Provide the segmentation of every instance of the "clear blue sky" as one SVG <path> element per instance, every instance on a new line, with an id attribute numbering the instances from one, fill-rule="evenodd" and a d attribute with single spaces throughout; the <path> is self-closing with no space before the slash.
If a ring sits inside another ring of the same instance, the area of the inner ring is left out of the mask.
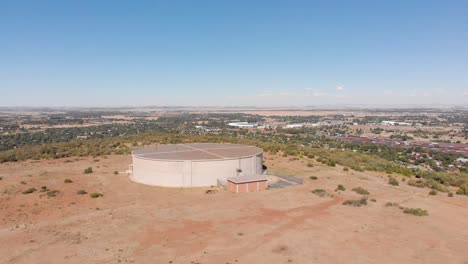
<path id="1" fill-rule="evenodd" d="M 201 1 L 117 1 L 40 1 L 2 0 L 0 6 L 0 106 L 112 106 L 135 105 L 260 105 L 387 104 L 455 104 L 468 105 L 468 1 L 419 1 L 415 0 L 369 1 L 253 1 Z"/>

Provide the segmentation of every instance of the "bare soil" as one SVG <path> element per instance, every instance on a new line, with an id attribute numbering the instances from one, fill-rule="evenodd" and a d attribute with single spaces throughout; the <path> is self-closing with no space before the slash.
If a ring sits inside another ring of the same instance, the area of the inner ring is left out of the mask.
<path id="1" fill-rule="evenodd" d="M 287 188 L 237 195 L 218 188 L 161 188 L 132 183 L 124 173 L 115 175 L 114 171 L 125 171 L 131 160 L 129 156 L 114 156 L 95 158 L 73 158 L 49 161 L 33 161 L 0 164 L 0 263 L 241 263 L 468 263 L 468 231 L 466 227 L 468 216 L 468 196 L 447 197 L 445 193 L 429 197 L 429 190 L 409 186 L 400 180 L 400 186 L 387 185 L 388 175 L 378 173 L 343 171 L 342 167 L 330 168 L 315 162 L 315 167 L 306 167 L 308 160 L 289 161 L 287 157 L 266 155 L 266 165 L 271 169 L 304 178 L 306 184 Z M 356 207 L 342 205 L 343 201 L 362 197 L 350 189 L 361 186 L 370 192 L 368 206 Z M 405 207 L 420 208 L 429 210 L 429 216 L 420 217 L 406 214 L 396 207 L 385 207 L 386 202 L 395 202 Z M 322 198 L 310 192 L 317 188 L 326 190 L 330 195 Z M 60 191 L 56 197 L 49 197 L 40 187 Z M 334 192 L 338 184 L 345 185 L 346 191 Z M 94 173 L 83 175 L 83 169 L 93 167 Z M 38 190 L 30 194 L 21 194 L 32 186 Z M 94 192 L 102 193 L 103 197 L 91 198 L 89 194 Z M 88 194 L 82 195 L 76 193 L 84 189 Z M 310 180 L 309 176 L 317 176 L 319 180 Z M 71 179 L 73 183 L 64 183 L 64 179 Z M 217 190 L 207 194 L 208 189 Z"/>

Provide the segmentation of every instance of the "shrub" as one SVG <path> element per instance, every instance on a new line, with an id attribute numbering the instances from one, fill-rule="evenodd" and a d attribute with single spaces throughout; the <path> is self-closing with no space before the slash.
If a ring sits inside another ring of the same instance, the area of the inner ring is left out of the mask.
<path id="1" fill-rule="evenodd" d="M 444 185 L 439 182 L 432 179 L 425 181 L 426 188 L 427 187 L 428 187 L 434 190 L 442 192 L 448 192 L 448 190 Z"/>
<path id="2" fill-rule="evenodd" d="M 456 194 L 461 195 L 468 195 L 468 183 L 464 183 L 466 184 L 461 185 L 457 191 Z"/>
<path id="3" fill-rule="evenodd" d="M 358 188 L 354 188 L 351 190 L 357 193 L 357 194 L 364 195 L 368 195 L 371 193 L 365 189 L 361 187 L 356 187 Z"/>
<path id="4" fill-rule="evenodd" d="M 319 178 L 315 176 L 310 176 L 310 179 L 312 180 L 316 180 Z"/>
<path id="5" fill-rule="evenodd" d="M 429 193 L 429 195 L 437 195 L 437 191 L 435 190 L 431 190 Z"/>
<path id="6" fill-rule="evenodd" d="M 448 197 L 453 197 L 455 195 L 451 192 L 449 192 L 448 195 Z"/>
<path id="7" fill-rule="evenodd" d="M 79 190 L 78 192 L 77 190 L 77 194 L 82 195 L 86 194 L 88 193 L 84 190 Z"/>
<path id="8" fill-rule="evenodd" d="M 65 178 L 64 183 L 72 183 L 74 182 L 70 179 L 66 179 Z"/>
<path id="9" fill-rule="evenodd" d="M 363 197 L 363 198 L 356 200 L 347 200 L 342 203 L 344 205 L 353 206 L 357 207 L 366 206 L 368 204 L 367 201 L 367 197 Z"/>
<path id="10" fill-rule="evenodd" d="M 403 212 L 407 214 L 411 214 L 417 216 L 426 216 L 428 215 L 428 211 L 420 208 L 403 208 Z"/>
<path id="11" fill-rule="evenodd" d="M 327 192 L 325 190 L 321 189 L 313 189 L 315 190 L 310 191 L 314 194 L 320 197 L 324 197 L 327 196 Z"/>
<path id="12" fill-rule="evenodd" d="M 34 192 L 37 190 L 34 188 L 30 188 L 22 192 L 24 194 L 29 194 Z"/>
<path id="13" fill-rule="evenodd" d="M 39 191 L 44 192 L 49 191 L 49 189 L 45 186 L 41 186 L 41 190 Z"/>
<path id="14" fill-rule="evenodd" d="M 336 189 L 335 191 L 344 191 L 347 189 L 341 184 L 339 184 Z"/>
<path id="15" fill-rule="evenodd" d="M 48 191 L 47 193 L 48 197 L 56 197 L 56 195 L 60 192 L 57 190 L 51 190 L 53 191 Z"/>
<path id="16" fill-rule="evenodd" d="M 117 175 L 120 173 L 118 171 L 114 171 L 114 174 Z"/>
<path id="17" fill-rule="evenodd" d="M 426 187 L 433 189 L 440 192 L 448 192 L 448 189 L 439 181 L 443 181 L 442 180 L 428 179 L 426 180 L 421 179 L 417 180 L 410 180 L 408 181 L 408 185 L 417 187 L 421 188 Z"/>
<path id="18" fill-rule="evenodd" d="M 24 185 L 28 184 L 24 181 L 19 182 Z"/>
<path id="19" fill-rule="evenodd" d="M 309 162 L 307 163 L 307 167 L 313 167 L 314 166 L 313 163 Z"/>
<path id="20" fill-rule="evenodd" d="M 399 204 L 398 203 L 388 202 L 384 205 L 387 207 L 394 207 L 392 206 L 396 207 L 399 207 Z"/>
<path id="21" fill-rule="evenodd" d="M 425 184 L 423 180 L 416 180 L 410 179 L 412 180 L 409 180 L 407 184 L 411 186 L 417 187 L 420 188 L 424 188 L 425 186 Z"/>
<path id="22" fill-rule="evenodd" d="M 3 180 L 3 177 L 0 177 L 0 180 Z"/>
<path id="23" fill-rule="evenodd" d="M 89 167 L 84 170 L 84 174 L 89 174 L 93 172 L 93 171 L 92 167 Z"/>
<path id="24" fill-rule="evenodd" d="M 349 171 L 349 168 L 348 167 L 344 167 L 343 170 L 344 171 Z"/>
<path id="25" fill-rule="evenodd" d="M 399 182 L 397 181 L 398 180 L 392 177 L 390 177 L 388 181 L 388 185 L 389 184 L 393 186 L 398 186 L 399 184 Z"/>
<path id="26" fill-rule="evenodd" d="M 96 198 L 101 197 L 104 195 L 101 193 L 94 192 L 96 193 L 91 193 L 90 196 L 92 198 Z"/>
<path id="27" fill-rule="evenodd" d="M 377 202 L 377 200 L 375 199 L 370 199 L 371 202 Z"/>

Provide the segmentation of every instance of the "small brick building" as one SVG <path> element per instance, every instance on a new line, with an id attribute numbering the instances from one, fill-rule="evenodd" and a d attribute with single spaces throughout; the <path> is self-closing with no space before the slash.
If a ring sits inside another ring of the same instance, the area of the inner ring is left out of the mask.
<path id="1" fill-rule="evenodd" d="M 265 176 L 261 175 L 253 175 L 249 176 L 241 176 L 229 178 L 227 180 L 227 187 L 231 192 L 238 193 L 254 192 L 267 189 L 267 179 Z"/>

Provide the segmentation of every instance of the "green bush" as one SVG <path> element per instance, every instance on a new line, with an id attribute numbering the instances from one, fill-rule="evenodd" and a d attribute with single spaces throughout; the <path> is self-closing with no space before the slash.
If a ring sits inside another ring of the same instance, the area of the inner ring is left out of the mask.
<path id="1" fill-rule="evenodd" d="M 49 191 L 49 189 L 45 186 L 41 186 L 41 190 L 39 191 L 44 192 Z"/>
<path id="2" fill-rule="evenodd" d="M 316 180 L 319 178 L 316 176 L 310 176 L 310 179 L 312 180 Z"/>
<path id="3" fill-rule="evenodd" d="M 437 191 L 435 190 L 431 190 L 429 193 L 429 195 L 437 195 Z"/>
<path id="4" fill-rule="evenodd" d="M 428 215 L 428 211 L 420 208 L 403 208 L 403 212 L 407 214 L 409 214 L 417 216 L 426 216 Z"/>
<path id="5" fill-rule="evenodd" d="M 24 194 L 29 194 L 34 192 L 37 190 L 34 188 L 30 188 L 22 192 Z"/>
<path id="6" fill-rule="evenodd" d="M 72 183 L 74 182 L 70 179 L 66 179 L 65 178 L 64 183 Z"/>
<path id="7" fill-rule="evenodd" d="M 349 168 L 347 167 L 343 167 L 343 171 L 349 171 Z"/>
<path id="8" fill-rule="evenodd" d="M 444 185 L 439 182 L 432 179 L 428 179 L 430 180 L 426 180 L 425 185 L 425 186 L 437 191 L 444 192 L 448 192 L 448 190 Z"/>
<path id="9" fill-rule="evenodd" d="M 93 172 L 93 171 L 92 167 L 89 167 L 84 170 L 84 174 L 89 174 Z"/>
<path id="10" fill-rule="evenodd" d="M 79 190 L 78 192 L 77 190 L 77 194 L 82 195 L 86 194 L 88 193 L 84 190 Z"/>
<path id="11" fill-rule="evenodd" d="M 344 191 L 347 189 L 341 184 L 339 184 L 336 189 L 335 191 Z"/>
<path id="12" fill-rule="evenodd" d="M 398 203 L 388 202 L 384 205 L 387 207 L 399 207 L 399 204 Z"/>
<path id="13" fill-rule="evenodd" d="M 96 198 L 101 197 L 104 195 L 101 193 L 94 192 L 96 193 L 91 193 L 90 196 L 92 198 Z"/>
<path id="14" fill-rule="evenodd" d="M 314 166 L 313 163 L 309 162 L 307 163 L 307 167 L 313 167 Z"/>
<path id="15" fill-rule="evenodd" d="M 315 190 L 310 191 L 314 194 L 320 197 L 324 197 L 328 195 L 326 191 L 322 189 L 313 189 Z"/>
<path id="16" fill-rule="evenodd" d="M 389 184 L 393 186 L 398 186 L 399 184 L 399 182 L 397 181 L 398 180 L 392 177 L 390 177 L 388 181 L 388 185 Z"/>
<path id="17" fill-rule="evenodd" d="M 425 184 L 423 180 L 416 180 L 412 179 L 407 182 L 408 185 L 420 188 L 424 188 L 425 186 Z"/>
<path id="18" fill-rule="evenodd" d="M 357 194 L 364 195 L 368 195 L 371 193 L 365 189 L 361 187 L 356 187 L 358 188 L 354 188 L 351 190 L 357 193 Z"/>
<path id="19" fill-rule="evenodd" d="M 48 191 L 47 193 L 48 197 L 57 197 L 55 196 L 60 193 L 59 192 L 58 190 L 51 190 L 53 191 Z"/>
<path id="20" fill-rule="evenodd" d="M 347 200 L 342 203 L 344 205 L 353 206 L 357 207 L 366 206 L 368 204 L 367 201 L 367 197 L 363 197 L 363 198 L 356 200 Z"/>
<path id="21" fill-rule="evenodd" d="M 468 195 L 468 183 L 461 185 L 457 191 L 456 194 L 461 195 Z"/>

